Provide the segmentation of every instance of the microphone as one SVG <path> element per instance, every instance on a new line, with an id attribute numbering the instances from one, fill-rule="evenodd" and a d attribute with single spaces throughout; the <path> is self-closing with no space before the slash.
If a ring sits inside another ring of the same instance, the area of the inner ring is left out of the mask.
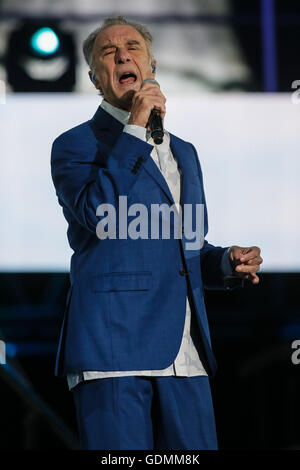
<path id="1" fill-rule="evenodd" d="M 164 132 L 163 127 L 160 110 L 156 109 L 153 109 L 150 114 L 149 122 L 151 131 L 151 136 L 156 144 L 160 144 L 163 142 L 163 138 Z M 141 87 L 145 84 L 143 83 L 149 82 L 155 84 L 159 86 L 158 82 L 152 78 L 148 78 L 142 81 Z"/>

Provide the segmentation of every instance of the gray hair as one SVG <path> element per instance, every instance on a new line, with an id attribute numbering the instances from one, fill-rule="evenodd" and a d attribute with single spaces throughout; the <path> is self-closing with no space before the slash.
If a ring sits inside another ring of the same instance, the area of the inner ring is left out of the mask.
<path id="1" fill-rule="evenodd" d="M 111 26 L 116 25 L 123 25 L 130 26 L 137 30 L 141 35 L 144 39 L 146 44 L 149 56 L 151 63 L 153 63 L 154 57 L 153 58 L 152 45 L 153 37 L 146 27 L 142 24 L 128 21 L 122 16 L 117 16 L 117 17 L 105 19 L 103 25 L 95 30 L 84 40 L 83 45 L 83 53 L 86 61 L 92 71 L 94 67 L 92 53 L 94 44 L 97 37 L 100 32 L 106 29 Z"/>

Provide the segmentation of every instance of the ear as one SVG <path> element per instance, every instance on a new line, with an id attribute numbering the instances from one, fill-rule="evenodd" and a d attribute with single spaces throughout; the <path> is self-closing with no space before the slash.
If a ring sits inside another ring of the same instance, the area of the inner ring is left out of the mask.
<path id="1" fill-rule="evenodd" d="M 98 88 L 99 90 L 99 84 L 97 79 L 95 80 L 93 80 L 93 76 L 94 78 L 95 76 L 91 70 L 89 72 L 88 71 L 89 77 L 91 81 L 97 90 Z"/>
<path id="2" fill-rule="evenodd" d="M 155 77 L 157 64 L 156 60 L 154 59 L 151 65 L 151 77 L 153 78 Z M 154 66 L 154 71 L 153 69 Z"/>

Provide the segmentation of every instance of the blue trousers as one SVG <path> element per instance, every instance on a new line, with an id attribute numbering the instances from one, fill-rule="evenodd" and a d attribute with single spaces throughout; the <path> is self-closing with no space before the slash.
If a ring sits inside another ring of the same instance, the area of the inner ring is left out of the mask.
<path id="1" fill-rule="evenodd" d="M 127 376 L 90 380 L 79 384 L 73 390 L 81 448 L 93 450 L 184 450 L 217 449 L 217 441 L 213 407 L 208 376 L 182 377 L 161 377 Z"/>

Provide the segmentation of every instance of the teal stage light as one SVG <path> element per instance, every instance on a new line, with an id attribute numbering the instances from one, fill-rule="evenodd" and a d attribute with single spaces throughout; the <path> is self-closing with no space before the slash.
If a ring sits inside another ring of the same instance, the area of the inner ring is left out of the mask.
<path id="1" fill-rule="evenodd" d="M 65 31 L 61 26 L 61 22 L 54 19 L 49 22 L 49 19 L 27 19 L 17 24 L 8 37 L 7 47 L 4 56 L 4 62 L 7 73 L 7 80 L 14 92 L 70 92 L 74 89 L 76 78 L 75 74 L 76 64 L 76 47 L 74 35 L 72 31 Z"/>
<path id="2" fill-rule="evenodd" d="M 31 48 L 32 46 L 33 51 L 41 55 L 49 55 L 54 54 L 57 50 L 59 46 L 60 42 L 58 37 L 56 33 L 52 29 L 48 27 L 44 27 L 35 32 L 31 38 L 30 42 Z"/>

